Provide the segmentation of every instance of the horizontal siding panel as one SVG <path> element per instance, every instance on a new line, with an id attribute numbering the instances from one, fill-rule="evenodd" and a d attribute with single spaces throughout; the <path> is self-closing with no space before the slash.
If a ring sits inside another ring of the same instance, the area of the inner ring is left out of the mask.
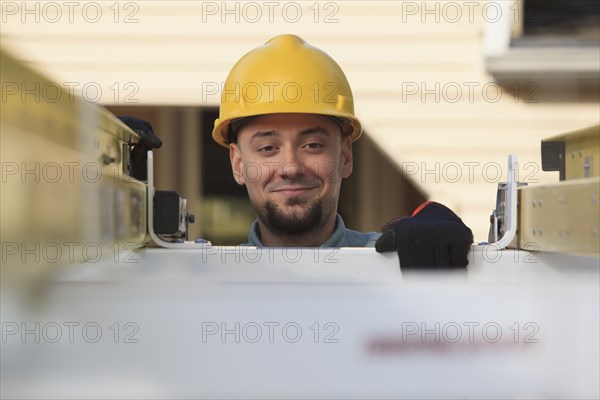
<path id="1" fill-rule="evenodd" d="M 394 153 L 394 164 L 401 168 L 402 175 L 427 188 L 431 185 L 449 183 L 454 185 L 465 184 L 477 184 L 496 183 L 500 181 L 506 181 L 508 153 L 500 152 L 493 154 L 482 154 L 478 152 L 463 152 L 454 156 L 447 154 L 433 154 L 428 152 L 418 153 L 405 150 L 402 154 Z M 539 152 L 527 154 L 517 152 L 518 160 L 518 176 L 520 180 L 528 183 L 549 182 L 559 179 L 557 173 L 542 171 L 541 169 Z"/>
<path id="2" fill-rule="evenodd" d="M 482 33 L 480 29 L 475 32 L 469 31 L 462 31 L 453 27 L 443 30 L 424 29 L 421 33 L 412 30 L 391 35 L 386 31 L 379 33 L 374 33 L 368 25 L 363 28 L 370 29 L 363 34 L 356 33 L 352 30 L 353 26 L 338 26 L 331 32 L 316 34 L 314 29 L 298 29 L 298 27 L 276 28 L 272 25 L 262 33 L 257 33 L 256 26 L 251 26 L 234 34 L 225 23 L 225 28 L 220 33 L 218 29 L 210 29 L 205 32 L 191 32 L 187 29 L 179 33 L 171 30 L 162 34 L 156 33 L 156 29 L 145 32 L 140 29 L 124 32 L 118 32 L 110 24 L 97 31 L 89 32 L 84 29 L 73 29 L 73 25 L 69 25 L 68 29 L 54 29 L 57 25 L 38 30 L 24 29 L 21 24 L 7 24 L 3 36 L 7 38 L 17 38 L 29 41 L 51 42 L 88 42 L 92 43 L 113 42 L 125 40 L 131 43 L 142 43 L 150 41 L 160 43 L 213 43 L 225 46 L 240 44 L 260 44 L 277 35 L 290 33 L 300 36 L 310 44 L 314 44 L 319 47 L 334 46 L 350 43 L 354 45 L 367 45 L 375 43 L 387 44 L 391 46 L 398 44 L 426 44 L 432 42 L 445 42 L 449 43 L 479 40 Z M 364 19 L 361 25 L 365 25 Z"/>
<path id="3" fill-rule="evenodd" d="M 142 43 L 132 43 L 126 37 L 115 41 L 102 41 L 91 45 L 86 41 L 74 41 L 70 40 L 60 41 L 53 40 L 51 45 L 46 41 L 15 39 L 8 38 L 3 44 L 15 49 L 25 47 L 29 56 L 34 55 L 36 61 L 50 63 L 66 67 L 74 63 L 76 67 L 82 68 L 89 67 L 100 70 L 108 68 L 146 68 L 150 66 L 158 70 L 183 68 L 187 65 L 231 65 L 245 53 L 262 44 L 262 41 L 238 43 L 225 46 L 205 41 L 177 43 L 154 42 L 148 39 Z M 452 63 L 462 65 L 470 65 L 476 61 L 476 43 L 470 41 L 446 43 L 438 41 L 432 41 L 425 44 L 404 43 L 391 45 L 383 43 L 373 43 L 368 46 L 368 58 L 365 58 L 365 49 L 357 52 L 357 45 L 348 42 L 329 45 L 320 40 L 314 43 L 331 54 L 343 68 L 347 70 L 350 78 L 356 69 L 368 73 L 376 69 L 401 71 L 410 66 L 417 70 L 431 63 L 441 70 L 443 66 L 438 63 Z"/>
<path id="4" fill-rule="evenodd" d="M 102 7 L 100 17 L 94 8 L 89 9 L 84 13 L 83 6 L 74 8 L 72 23 L 69 19 L 69 8 L 59 1 L 60 15 L 56 11 L 40 2 L 30 3 L 27 9 L 32 10 L 38 4 L 38 21 L 33 14 L 22 14 L 7 15 L 3 27 L 5 33 L 11 33 L 32 35 L 46 34 L 50 31 L 54 34 L 66 34 L 76 32 L 84 36 L 105 34 L 114 35 L 132 34 L 141 37 L 145 35 L 156 35 L 158 27 L 163 37 L 200 34 L 214 36 L 217 41 L 238 35 L 246 36 L 250 30 L 254 37 L 272 36 L 274 32 L 291 32 L 316 36 L 331 35 L 339 37 L 339 31 L 355 32 L 357 27 L 373 36 L 379 36 L 384 40 L 400 35 L 432 35 L 442 34 L 459 35 L 472 34 L 482 29 L 482 8 L 474 9 L 471 17 L 468 7 L 462 6 L 459 13 L 444 7 L 444 2 L 429 2 L 430 11 L 436 4 L 440 5 L 439 13 L 422 13 L 425 2 L 410 2 L 418 7 L 417 14 L 400 2 L 375 3 L 371 2 L 329 2 L 332 7 L 320 2 L 318 16 L 315 12 L 314 2 L 295 2 L 301 6 L 301 11 L 298 15 L 293 8 L 283 11 L 283 3 L 274 9 L 269 21 L 269 8 L 261 2 L 254 2 L 260 5 L 260 16 L 252 7 L 244 9 L 244 2 L 229 2 L 229 10 L 235 10 L 235 3 L 240 4 L 239 10 L 229 14 L 222 12 L 221 2 L 181 2 L 129 2 L 135 4 L 126 8 L 122 2 L 117 16 L 113 2 L 95 2 Z M 210 7 L 211 3 L 217 6 L 216 13 L 202 7 Z M 454 2 L 459 5 L 464 3 Z"/>
<path id="5" fill-rule="evenodd" d="M 360 114 L 364 115 L 364 119 L 372 123 L 374 128 L 383 128 L 401 125 L 408 126 L 435 126 L 446 127 L 450 124 L 455 123 L 460 127 L 479 125 L 483 129 L 494 123 L 518 128 L 520 123 L 528 127 L 549 126 L 558 121 L 577 123 L 586 122 L 590 125 L 598 121 L 598 105 L 593 103 L 539 103 L 535 104 L 515 103 L 513 99 L 507 99 L 497 103 L 492 103 L 484 101 L 466 102 L 449 104 L 445 102 L 436 103 L 432 101 L 427 102 L 403 103 L 400 98 L 381 102 L 370 101 L 361 103 L 359 98 L 356 104 Z"/>
<path id="6" fill-rule="evenodd" d="M 370 136 L 374 134 L 380 137 L 396 138 L 415 143 L 422 141 L 427 141 L 432 144 L 450 144 L 448 139 L 457 138 L 468 140 L 461 145 L 467 146 L 471 143 L 486 143 L 494 138 L 494 147 L 506 144 L 513 146 L 540 144 L 535 141 L 567 131 L 576 126 L 582 127 L 586 125 L 574 120 L 559 122 L 538 121 L 538 126 L 523 126 L 498 123 L 483 125 L 478 120 L 472 122 L 470 127 L 455 126 L 448 124 L 442 129 L 429 125 L 407 127 L 400 125 L 388 127 L 371 131 L 367 130 Z M 561 125 L 564 124 L 565 130 Z"/>

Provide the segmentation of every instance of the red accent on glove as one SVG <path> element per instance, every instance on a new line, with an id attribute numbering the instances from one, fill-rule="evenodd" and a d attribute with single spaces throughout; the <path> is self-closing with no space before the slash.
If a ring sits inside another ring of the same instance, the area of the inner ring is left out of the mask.
<path id="1" fill-rule="evenodd" d="M 431 201 L 426 201 L 416 208 L 412 214 L 411 217 L 413 217 L 416 215 L 426 207 L 433 202 Z"/>

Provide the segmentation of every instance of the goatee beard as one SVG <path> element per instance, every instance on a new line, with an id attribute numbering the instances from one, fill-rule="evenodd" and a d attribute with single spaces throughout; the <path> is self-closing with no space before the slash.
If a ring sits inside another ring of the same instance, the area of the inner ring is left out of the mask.
<path id="1" fill-rule="evenodd" d="M 301 236 L 312 232 L 323 226 L 323 206 L 320 198 L 309 204 L 307 209 L 300 214 L 294 213 L 286 213 L 274 202 L 267 200 L 264 207 L 256 209 L 257 214 L 259 218 L 273 233 L 285 236 Z M 291 197 L 286 202 L 286 206 L 292 206 L 300 204 L 304 202 L 300 197 Z"/>

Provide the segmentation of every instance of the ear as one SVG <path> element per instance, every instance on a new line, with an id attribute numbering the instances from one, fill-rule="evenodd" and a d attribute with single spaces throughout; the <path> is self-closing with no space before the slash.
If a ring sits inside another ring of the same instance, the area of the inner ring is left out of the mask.
<path id="1" fill-rule="evenodd" d="M 342 178 L 346 178 L 350 176 L 352 172 L 353 168 L 353 159 L 352 146 L 352 142 L 349 136 L 348 136 L 343 139 L 341 146 L 340 164 L 341 168 L 341 174 Z"/>
<path id="2" fill-rule="evenodd" d="M 244 185 L 245 181 L 242 173 L 243 169 L 243 162 L 241 156 L 241 152 L 238 145 L 235 143 L 230 143 L 230 160 L 232 168 L 233 176 L 236 181 L 239 185 Z"/>

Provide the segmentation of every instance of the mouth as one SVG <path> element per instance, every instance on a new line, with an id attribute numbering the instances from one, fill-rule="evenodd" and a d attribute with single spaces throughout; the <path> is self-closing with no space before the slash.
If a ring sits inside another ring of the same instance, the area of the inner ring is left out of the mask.
<path id="1" fill-rule="evenodd" d="M 305 194 L 317 188 L 317 186 L 311 186 L 303 187 L 295 186 L 293 187 L 285 187 L 274 190 L 271 192 L 276 193 L 287 197 L 292 196 L 300 196 Z"/>

